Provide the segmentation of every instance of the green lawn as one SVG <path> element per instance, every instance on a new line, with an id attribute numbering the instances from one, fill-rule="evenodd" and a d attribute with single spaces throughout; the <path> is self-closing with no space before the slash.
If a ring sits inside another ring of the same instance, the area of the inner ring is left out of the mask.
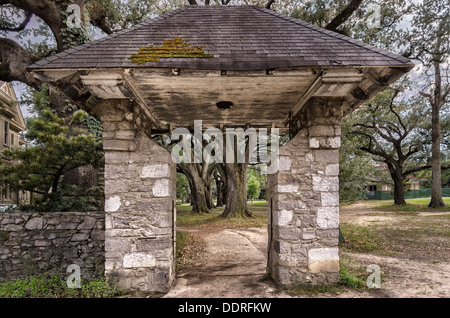
<path id="1" fill-rule="evenodd" d="M 177 225 L 186 227 L 207 226 L 228 227 L 232 228 L 241 227 L 245 228 L 252 227 L 263 227 L 267 225 L 266 218 L 267 220 L 266 213 L 261 213 L 266 211 L 266 201 L 256 201 L 252 202 L 248 202 L 248 208 L 254 215 L 254 217 L 246 218 L 232 218 L 226 219 L 221 217 L 224 207 L 211 209 L 209 213 L 191 213 L 192 208 L 188 203 L 186 204 L 177 205 Z"/>
<path id="2" fill-rule="evenodd" d="M 428 204 L 431 198 L 418 198 L 416 199 L 407 199 L 406 202 L 407 204 L 403 206 L 397 206 L 393 204 L 393 200 L 372 200 L 364 201 L 370 206 L 374 206 L 376 209 L 384 211 L 412 211 L 435 212 L 439 212 L 439 211 L 443 212 L 450 211 L 450 198 L 444 198 L 444 202 L 447 206 L 442 208 L 436 209 L 428 208 Z"/>

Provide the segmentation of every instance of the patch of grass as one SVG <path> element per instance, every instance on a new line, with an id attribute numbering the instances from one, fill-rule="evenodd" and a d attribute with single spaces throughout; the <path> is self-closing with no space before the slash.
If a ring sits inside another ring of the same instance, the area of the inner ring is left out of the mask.
<path id="1" fill-rule="evenodd" d="M 183 212 L 190 211 L 192 210 L 192 206 L 191 208 L 190 204 L 186 203 L 187 204 L 182 204 L 176 205 L 176 208 L 177 212 Z"/>
<path id="2" fill-rule="evenodd" d="M 386 242 L 384 237 L 371 227 L 364 227 L 359 225 L 347 223 L 341 223 L 340 227 L 345 240 L 341 245 L 344 251 L 352 252 L 357 253 L 372 253 L 376 252 L 378 254 L 387 255 L 390 253 L 386 248 Z"/>
<path id="3" fill-rule="evenodd" d="M 359 276 L 355 273 L 351 272 L 347 266 L 342 264 L 341 263 L 340 272 L 340 280 L 341 280 L 340 284 L 354 289 L 365 289 L 366 285 L 365 286 L 365 281 Z"/>
<path id="4" fill-rule="evenodd" d="M 418 198 L 416 199 L 406 199 L 406 205 L 394 205 L 393 200 L 368 201 L 367 200 L 367 204 L 375 207 L 375 209 L 383 211 L 402 212 L 408 212 L 412 211 L 419 212 L 450 212 L 450 198 L 444 198 L 444 203 L 448 206 L 436 209 L 427 207 L 431 198 Z"/>
<path id="5" fill-rule="evenodd" d="M 185 227 L 197 227 L 199 226 L 203 228 L 211 227 L 220 228 L 236 228 L 263 227 L 267 226 L 267 218 L 265 214 L 263 215 L 256 214 L 252 217 L 242 218 L 223 218 L 221 215 L 223 209 L 212 209 L 210 213 L 193 213 L 191 212 L 177 213 L 177 225 Z"/>
<path id="6" fill-rule="evenodd" d="M 263 207 L 267 207 L 267 201 L 263 200 L 256 200 L 252 202 L 250 201 L 247 203 L 248 207 L 256 206 L 261 207 L 261 206 Z"/>
<path id="7" fill-rule="evenodd" d="M 115 284 L 106 282 L 103 278 L 81 282 L 81 288 L 71 288 L 67 287 L 66 280 L 57 275 L 34 275 L 26 278 L 13 280 L 0 283 L 0 298 L 108 298 L 118 296 L 124 294 L 124 291 L 119 289 Z"/>
<path id="8" fill-rule="evenodd" d="M 432 214 L 412 212 L 398 212 L 380 213 L 370 213 L 366 216 L 381 216 L 387 217 L 388 221 L 379 220 L 382 222 L 373 223 L 368 226 L 362 226 L 357 224 L 341 223 L 341 230 L 346 241 L 340 245 L 342 251 L 353 253 L 368 253 L 383 256 L 392 256 L 416 260 L 445 262 L 449 260 L 450 214 Z"/>

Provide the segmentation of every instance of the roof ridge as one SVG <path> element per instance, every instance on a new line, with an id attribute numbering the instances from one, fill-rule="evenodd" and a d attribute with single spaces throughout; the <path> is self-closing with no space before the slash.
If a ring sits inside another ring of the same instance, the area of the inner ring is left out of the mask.
<path id="1" fill-rule="evenodd" d="M 338 35 L 334 37 L 355 45 L 365 48 L 393 59 L 402 63 L 412 63 L 410 60 L 400 55 L 394 54 L 379 48 L 352 38 L 343 34 L 329 30 L 324 29 L 302 20 L 293 18 L 263 7 L 257 6 L 252 6 L 253 8 L 262 12 L 268 13 L 288 21 L 316 31 L 325 34 L 329 36 L 334 35 Z"/>
<path id="2" fill-rule="evenodd" d="M 42 67 L 49 63 L 76 51 L 78 51 L 81 49 L 89 47 L 94 46 L 107 40 L 132 31 L 142 26 L 162 21 L 187 9 L 187 6 L 182 6 L 174 10 L 153 18 L 150 18 L 126 29 L 121 30 L 105 36 L 99 39 L 82 44 L 73 47 L 38 61 L 28 66 L 30 68 L 37 66 Z"/>

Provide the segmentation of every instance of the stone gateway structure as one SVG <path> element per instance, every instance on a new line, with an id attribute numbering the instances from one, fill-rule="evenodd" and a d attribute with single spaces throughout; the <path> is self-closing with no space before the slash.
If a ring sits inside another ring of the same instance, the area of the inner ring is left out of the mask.
<path id="1" fill-rule="evenodd" d="M 178 127 L 192 127 L 195 120 L 202 120 L 204 128 L 221 127 L 279 128 L 290 133 L 293 139 L 280 149 L 280 171 L 269 176 L 269 225 L 269 273 L 280 285 L 335 283 L 339 277 L 338 233 L 339 215 L 338 158 L 342 118 L 371 97 L 414 67 L 408 59 L 389 53 L 338 34 L 257 6 L 187 6 L 176 10 L 99 40 L 76 47 L 35 63 L 30 68 L 36 76 L 102 120 L 104 129 L 105 171 L 105 275 L 117 279 L 122 288 L 146 291 L 168 291 L 174 281 L 175 247 L 175 166 L 168 151 L 155 144 L 149 137 L 156 134 L 168 133 Z"/>

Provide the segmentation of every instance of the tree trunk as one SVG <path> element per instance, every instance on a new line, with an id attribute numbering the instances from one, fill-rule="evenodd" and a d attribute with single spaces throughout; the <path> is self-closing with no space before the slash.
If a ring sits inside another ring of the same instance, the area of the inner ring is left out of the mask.
<path id="1" fill-rule="evenodd" d="M 215 207 L 214 204 L 212 196 L 212 192 L 211 181 L 208 177 L 208 180 L 205 185 L 205 197 L 208 209 L 211 209 Z"/>
<path id="2" fill-rule="evenodd" d="M 207 204 L 206 197 L 206 190 L 204 184 L 201 179 L 202 178 L 195 178 L 194 176 L 193 181 L 193 187 L 192 192 L 194 193 L 195 201 L 192 208 L 192 212 L 201 213 L 208 213 L 210 212 Z"/>
<path id="3" fill-rule="evenodd" d="M 434 62 L 435 78 L 434 98 L 431 104 L 432 108 L 432 154 L 431 163 L 432 167 L 431 170 L 432 174 L 431 197 L 429 207 L 436 208 L 444 207 L 445 205 L 442 196 L 442 192 L 441 155 L 440 147 L 441 135 L 440 113 L 441 104 L 440 106 L 441 94 L 441 86 L 440 63 L 437 61 Z"/>
<path id="4" fill-rule="evenodd" d="M 232 163 L 230 164 L 225 164 L 227 187 L 227 191 L 226 206 L 222 215 L 224 217 L 250 217 L 253 215 L 249 211 L 247 205 L 246 177 L 247 169 L 247 164 Z"/>
<path id="5" fill-rule="evenodd" d="M 223 196 L 223 182 L 216 179 L 216 186 L 217 196 L 216 207 L 223 207 L 224 203 Z"/>
<path id="6" fill-rule="evenodd" d="M 394 167 L 389 164 L 389 169 L 392 179 L 394 182 L 394 205 L 406 205 L 404 189 L 404 179 L 403 174 L 402 167 Z"/>
<path id="7" fill-rule="evenodd" d="M 205 184 L 203 180 L 200 176 L 197 168 L 195 164 L 179 164 L 180 171 L 184 173 L 189 183 L 191 195 L 192 212 L 203 213 L 201 212 L 209 213 L 209 211 L 206 200 Z"/>

